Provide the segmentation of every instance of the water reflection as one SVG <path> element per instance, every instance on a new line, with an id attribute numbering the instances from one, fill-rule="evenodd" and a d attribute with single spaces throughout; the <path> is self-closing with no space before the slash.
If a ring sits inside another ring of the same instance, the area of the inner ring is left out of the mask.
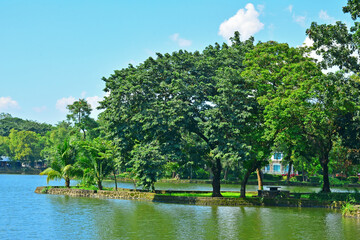
<path id="1" fill-rule="evenodd" d="M 356 219 L 342 218 L 341 212 L 327 209 L 311 208 L 237 207 L 196 206 L 190 205 L 170 204 L 123 200 L 113 200 L 34 194 L 35 186 L 46 185 L 46 179 L 42 176 L 12 176 L 0 175 L 0 239 L 133 239 L 356 239 L 360 234 L 360 221 Z"/>
<path id="2" fill-rule="evenodd" d="M 257 207 L 233 207 L 199 206 L 145 202 L 124 200 L 111 200 L 76 198 L 69 198 L 61 196 L 52 196 L 51 201 L 54 211 L 54 221 L 62 220 L 69 223 L 68 227 L 62 225 L 61 234 L 55 233 L 56 239 L 64 239 L 75 233 L 87 239 L 352 239 L 360 233 L 360 222 L 354 219 L 343 219 L 340 213 L 329 209 L 312 209 Z M 69 235 L 60 236 L 64 232 L 70 232 Z"/>

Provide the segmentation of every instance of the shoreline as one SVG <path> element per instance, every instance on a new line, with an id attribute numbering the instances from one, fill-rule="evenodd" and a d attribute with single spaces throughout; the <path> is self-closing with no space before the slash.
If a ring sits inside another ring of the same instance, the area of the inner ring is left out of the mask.
<path id="1" fill-rule="evenodd" d="M 257 197 L 237 198 L 221 197 L 217 198 L 207 197 L 189 197 L 165 195 L 162 194 L 179 192 L 204 193 L 209 191 L 172 191 L 158 190 L 154 192 L 150 192 L 139 190 L 125 189 L 119 188 L 118 191 L 96 190 L 88 190 L 72 188 L 52 187 L 41 186 L 36 188 L 35 193 L 40 194 L 62 195 L 74 197 L 84 197 L 104 199 L 113 199 L 134 200 L 167 203 L 209 206 L 261 206 L 284 207 L 312 207 L 321 208 L 340 209 L 344 205 L 344 201 L 329 201 L 331 200 L 322 201 L 305 199 L 285 198 L 261 198 Z"/>

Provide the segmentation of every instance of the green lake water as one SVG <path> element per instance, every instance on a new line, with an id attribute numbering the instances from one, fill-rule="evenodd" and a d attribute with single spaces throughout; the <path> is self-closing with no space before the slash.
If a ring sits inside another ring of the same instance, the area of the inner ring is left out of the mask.
<path id="1" fill-rule="evenodd" d="M 34 194 L 36 186 L 46 186 L 46 176 L 16 175 L 0 175 L 0 239 L 160 239 L 360 239 L 360 220 L 342 217 L 339 211 L 315 208 L 255 207 L 227 207 L 183 205 L 124 200 L 116 200 L 81 198 L 52 195 Z M 158 188 L 166 187 L 173 189 L 191 188 L 201 190 L 206 190 L 211 186 L 205 185 L 192 185 L 185 187 L 181 184 L 160 184 Z M 132 184 L 121 183 L 119 187 L 128 187 Z M 60 185 L 56 181 L 50 185 Z"/>

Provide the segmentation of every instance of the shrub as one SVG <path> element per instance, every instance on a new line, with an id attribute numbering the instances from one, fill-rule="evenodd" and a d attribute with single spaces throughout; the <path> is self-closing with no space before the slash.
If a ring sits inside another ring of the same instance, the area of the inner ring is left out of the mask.
<path id="1" fill-rule="evenodd" d="M 302 175 L 299 175 L 295 176 L 296 180 L 300 182 L 304 181 L 303 180 L 303 176 Z"/>
<path id="2" fill-rule="evenodd" d="M 330 184 L 333 185 L 344 185 L 344 182 L 337 178 L 329 177 Z"/>
<path id="3" fill-rule="evenodd" d="M 336 192 L 332 193 L 312 193 L 309 195 L 309 199 L 311 200 L 330 201 L 343 201 L 355 203 L 356 201 L 356 203 L 360 202 L 360 194 L 358 193 L 347 193 Z"/>
<path id="4" fill-rule="evenodd" d="M 321 177 L 319 176 L 311 176 L 310 178 L 309 176 L 309 181 L 312 183 L 320 183 L 321 179 Z"/>
<path id="5" fill-rule="evenodd" d="M 256 173 L 252 173 L 249 177 L 249 180 L 257 180 L 257 174 Z M 265 175 L 265 174 L 264 173 L 264 175 Z"/>
<path id="6" fill-rule="evenodd" d="M 351 183 L 357 183 L 359 179 L 357 176 L 351 176 L 346 179 Z"/>
<path id="7" fill-rule="evenodd" d="M 273 180 L 273 175 L 265 173 L 264 175 L 263 173 L 263 179 L 266 180 Z"/>

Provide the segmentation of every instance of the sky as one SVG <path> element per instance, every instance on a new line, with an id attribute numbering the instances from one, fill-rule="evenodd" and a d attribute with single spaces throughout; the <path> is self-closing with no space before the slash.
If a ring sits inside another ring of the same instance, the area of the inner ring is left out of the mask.
<path id="1" fill-rule="evenodd" d="M 114 70 L 125 68 L 130 64 L 137 65 L 156 53 L 169 53 L 183 49 L 189 51 L 202 51 L 206 46 L 228 41 L 235 31 L 239 31 L 243 41 L 253 35 L 256 42 L 271 40 L 288 44 L 293 47 L 300 46 L 307 41 L 305 32 L 312 22 L 327 23 L 342 21 L 350 26 L 352 22 L 350 17 L 342 12 L 342 7 L 346 5 L 347 0 L 304 0 L 300 1 L 290 0 L 245 1 L 241 0 L 151 0 L 107 0 L 103 1 L 87 0 L 42 0 L 0 0 L 0 113 L 4 112 L 20 118 L 55 124 L 66 119 L 67 110 L 66 106 L 83 97 L 95 108 L 104 96 L 103 90 L 105 86 L 101 78 L 110 76 Z M 92 115 L 95 119 L 99 111 L 94 110 Z"/>

